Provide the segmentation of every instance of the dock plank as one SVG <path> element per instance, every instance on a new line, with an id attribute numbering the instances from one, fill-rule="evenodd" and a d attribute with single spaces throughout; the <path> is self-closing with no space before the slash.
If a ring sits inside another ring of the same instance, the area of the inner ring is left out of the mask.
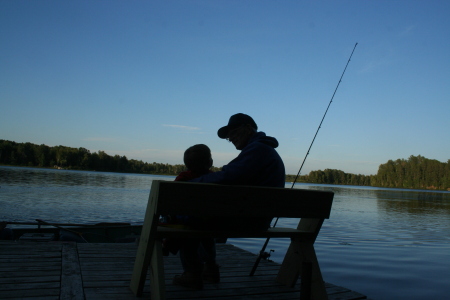
<path id="1" fill-rule="evenodd" d="M 65 243 L 62 248 L 62 263 L 61 282 L 61 286 L 60 299 L 63 300 L 69 299 L 74 300 L 83 300 L 85 299 L 81 274 L 81 267 L 79 261 L 77 249 L 77 244 L 73 243 Z"/>
<path id="2" fill-rule="evenodd" d="M 134 243 L 126 244 L 95 244 L 8 242 L 0 241 L 0 299 L 70 299 L 97 300 L 106 299 L 119 300 L 136 299 L 129 288 L 137 247 Z M 164 257 L 166 291 L 167 299 L 256 299 L 260 300 L 277 299 L 281 300 L 300 299 L 300 285 L 290 288 L 278 284 L 275 280 L 280 264 L 262 260 L 254 276 L 247 276 L 257 256 L 230 244 L 219 244 L 217 248 L 218 262 L 221 266 L 221 282 L 216 284 L 205 283 L 204 289 L 200 291 L 191 290 L 172 285 L 173 276 L 182 272 L 179 256 Z M 366 296 L 342 287 L 327 283 L 326 288 L 330 300 L 349 300 L 366 299 Z M 142 299 L 150 299 L 150 285 L 147 279 L 143 295 Z"/>

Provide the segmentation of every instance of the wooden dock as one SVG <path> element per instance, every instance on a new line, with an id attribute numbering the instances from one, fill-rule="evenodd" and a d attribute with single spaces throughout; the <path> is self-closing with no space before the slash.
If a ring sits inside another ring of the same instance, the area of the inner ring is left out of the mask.
<path id="1" fill-rule="evenodd" d="M 137 249 L 136 245 L 131 243 L 123 244 L 84 244 L 51 242 L 47 243 L 0 241 L 0 299 L 29 299 L 35 300 L 44 299 L 48 300 L 55 299 L 135 299 L 150 299 L 149 283 L 147 283 L 142 298 L 135 298 L 129 288 L 132 271 Z M 166 293 L 168 299 L 257 299 L 261 300 L 270 299 L 299 299 L 300 295 L 299 287 L 289 288 L 279 285 L 274 280 L 280 264 L 262 260 L 253 278 L 248 275 L 257 256 L 230 244 L 217 244 L 218 262 L 221 266 L 221 282 L 217 284 L 206 284 L 201 292 L 171 285 L 173 276 L 182 272 L 178 256 L 165 257 Z M 364 295 L 347 289 L 326 283 L 329 299 L 337 300 L 366 299 Z"/>

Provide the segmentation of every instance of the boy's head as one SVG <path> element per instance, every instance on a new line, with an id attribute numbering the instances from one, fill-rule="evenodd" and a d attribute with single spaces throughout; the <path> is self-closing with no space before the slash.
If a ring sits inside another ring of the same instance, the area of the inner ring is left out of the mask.
<path id="1" fill-rule="evenodd" d="M 211 152 L 209 147 L 203 144 L 199 144 L 192 146 L 187 149 L 184 154 L 184 162 L 187 168 L 192 171 L 198 173 L 206 171 L 210 169 L 212 165 L 213 161 L 211 156 Z"/>

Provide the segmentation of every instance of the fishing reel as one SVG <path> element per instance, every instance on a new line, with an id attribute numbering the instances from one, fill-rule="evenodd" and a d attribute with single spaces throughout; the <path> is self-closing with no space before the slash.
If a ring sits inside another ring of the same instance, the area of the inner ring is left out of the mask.
<path id="1" fill-rule="evenodd" d="M 270 257 L 272 252 L 274 252 L 276 251 L 272 249 L 271 248 L 269 252 L 267 252 L 265 251 L 260 254 L 261 258 L 265 260 L 267 260 L 271 262 L 273 261 L 268 259 L 270 258 L 268 257 Z"/>

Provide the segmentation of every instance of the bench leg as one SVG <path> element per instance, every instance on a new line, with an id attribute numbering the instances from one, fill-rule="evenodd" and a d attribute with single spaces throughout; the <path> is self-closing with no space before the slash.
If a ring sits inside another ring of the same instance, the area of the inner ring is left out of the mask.
<path id="1" fill-rule="evenodd" d="M 294 287 L 302 271 L 302 266 L 303 262 L 310 262 L 312 270 L 311 277 L 311 284 L 310 288 L 311 292 L 311 299 L 317 300 L 328 299 L 325 286 L 315 252 L 313 244 L 300 242 L 293 240 L 286 254 L 279 272 L 277 276 L 276 281 L 287 286 Z"/>
<path id="2" fill-rule="evenodd" d="M 157 230 L 158 221 L 158 217 L 153 213 L 156 208 L 157 199 L 154 195 L 158 190 L 157 188 L 151 192 L 142 230 L 133 270 L 130 284 L 130 288 L 136 297 L 141 297 L 145 284 L 148 268 L 151 263 L 156 242 L 154 238 Z"/>
<path id="3" fill-rule="evenodd" d="M 162 241 L 155 241 L 153 253 L 150 266 L 150 277 L 151 299 L 154 300 L 165 300 L 165 284 L 164 267 L 162 251 Z"/>
<path id="4" fill-rule="evenodd" d="M 135 261 L 131 280 L 130 284 L 130 288 L 134 295 L 138 297 L 142 296 L 143 290 L 144 289 L 147 272 L 153 256 L 154 247 L 149 246 L 147 241 L 141 241 L 137 253 Z"/>

